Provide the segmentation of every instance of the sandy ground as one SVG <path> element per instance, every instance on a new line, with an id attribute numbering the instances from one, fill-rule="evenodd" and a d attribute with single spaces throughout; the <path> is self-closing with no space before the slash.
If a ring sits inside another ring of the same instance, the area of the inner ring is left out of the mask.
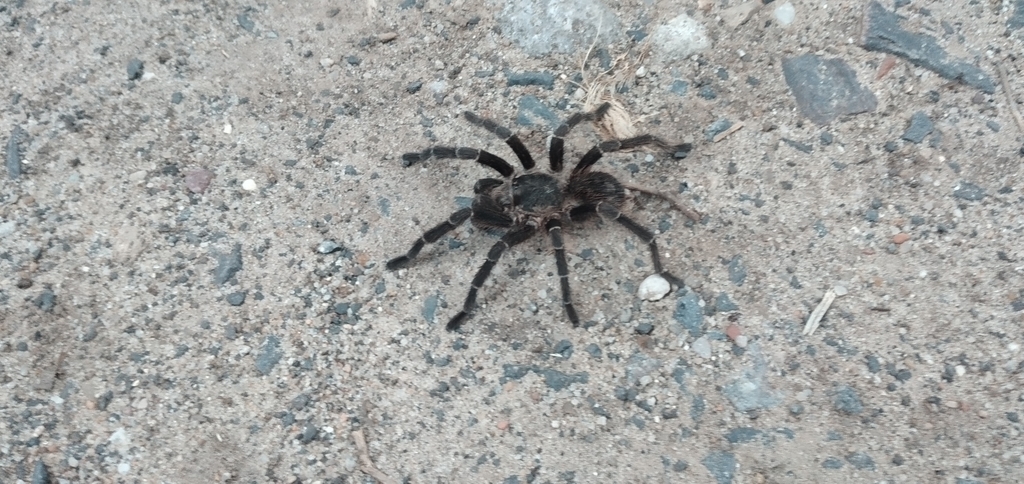
<path id="1" fill-rule="evenodd" d="M 641 131 L 696 145 L 685 161 L 642 152 L 607 155 L 598 166 L 627 182 L 675 194 L 706 216 L 696 224 L 658 200 L 644 200 L 631 213 L 642 225 L 658 229 L 664 264 L 688 283 L 657 303 L 637 299 L 636 288 L 651 270 L 644 244 L 613 222 L 572 224 L 565 233 L 575 303 L 586 325 L 573 329 L 564 316 L 550 243 L 541 236 L 507 252 L 480 294 L 481 307 L 458 335 L 444 331 L 495 238 L 467 224 L 424 251 L 418 264 L 395 273 L 383 265 L 471 197 L 474 180 L 494 174 L 469 162 L 438 160 L 403 169 L 399 156 L 437 143 L 481 147 L 514 161 L 509 148 L 459 115 L 468 109 L 514 128 L 544 165 L 545 126 L 517 124 L 521 100 L 531 95 L 563 118 L 583 107 L 572 83 L 587 49 L 530 57 L 501 33 L 496 5 L 480 1 L 370 2 L 23 2 L 0 3 L 0 140 L 18 150 L 22 176 L 0 175 L 0 482 L 738 482 L 1019 482 L 1024 479 L 1022 312 L 1024 308 L 1024 211 L 1021 131 L 1009 108 L 1024 96 L 1020 33 L 1006 27 L 1013 2 L 913 1 L 899 9 L 907 29 L 936 36 L 949 54 L 970 60 L 995 78 L 995 63 L 1008 70 L 1008 86 L 989 94 L 860 46 L 862 2 L 795 2 L 797 21 L 781 28 L 768 7 L 735 29 L 719 19 L 728 2 L 615 2 L 624 30 L 640 18 L 648 30 L 684 12 L 708 27 L 711 49 L 668 66 L 651 59 L 618 99 Z M 783 77 L 782 60 L 804 54 L 843 59 L 878 100 L 877 110 L 819 125 L 802 116 Z M 916 111 L 926 112 L 938 133 L 919 144 L 900 139 Z M 806 319 L 829 289 L 844 287 L 814 335 L 801 334 Z M 552 72 L 554 87 L 506 85 L 507 72 Z M 584 124 L 568 140 L 571 160 L 598 141 L 593 127 Z M 717 142 L 706 141 L 704 130 L 723 117 L 745 126 Z M 638 52 L 621 42 L 605 47 L 614 55 Z M 671 88 L 677 79 L 690 86 L 682 95 Z M 701 325 L 684 329 L 687 313 Z"/>

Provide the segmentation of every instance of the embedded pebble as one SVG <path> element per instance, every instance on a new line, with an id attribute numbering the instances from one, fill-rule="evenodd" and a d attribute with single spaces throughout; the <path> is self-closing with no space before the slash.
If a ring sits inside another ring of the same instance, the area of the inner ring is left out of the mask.
<path id="1" fill-rule="evenodd" d="M 246 179 L 242 184 L 242 188 L 247 191 L 253 191 L 257 189 L 257 185 L 255 181 L 251 179 Z"/>
<path id="2" fill-rule="evenodd" d="M 637 292 L 638 298 L 649 301 L 656 301 L 661 299 L 670 292 L 671 287 L 668 281 L 663 277 L 657 274 L 654 274 L 647 277 L 640 285 Z"/>
<path id="3" fill-rule="evenodd" d="M 710 342 L 706 336 L 702 336 L 695 340 L 690 346 L 692 351 L 693 351 L 699 356 L 706 359 L 711 357 L 712 353 Z"/>
<path id="4" fill-rule="evenodd" d="M 793 23 L 796 15 L 796 11 L 792 3 L 787 1 L 779 5 L 774 12 L 774 16 L 781 26 L 785 27 Z"/>
<path id="5" fill-rule="evenodd" d="M 199 168 L 188 172 L 185 177 L 185 185 L 188 190 L 194 193 L 200 194 L 206 191 L 215 175 L 213 172 L 204 168 Z"/>

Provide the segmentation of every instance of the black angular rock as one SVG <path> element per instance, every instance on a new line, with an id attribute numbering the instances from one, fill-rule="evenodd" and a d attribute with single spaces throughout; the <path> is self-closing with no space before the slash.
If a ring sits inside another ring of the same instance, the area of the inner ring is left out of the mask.
<path id="1" fill-rule="evenodd" d="M 784 76 L 789 87 L 802 114 L 819 125 L 824 125 L 843 115 L 850 115 L 876 110 L 877 100 L 871 91 L 861 86 L 857 80 L 855 71 L 842 60 L 837 58 L 827 59 L 811 54 L 784 59 L 782 65 Z"/>
<path id="2" fill-rule="evenodd" d="M 981 69 L 968 62 L 950 57 L 933 36 L 910 32 L 901 28 L 899 24 L 900 17 L 896 13 L 889 11 L 877 1 L 872 1 L 865 10 L 864 31 L 862 46 L 868 50 L 889 53 L 905 59 L 917 66 L 931 70 L 946 79 L 959 81 L 990 94 L 994 93 L 995 87 L 994 81 Z"/>

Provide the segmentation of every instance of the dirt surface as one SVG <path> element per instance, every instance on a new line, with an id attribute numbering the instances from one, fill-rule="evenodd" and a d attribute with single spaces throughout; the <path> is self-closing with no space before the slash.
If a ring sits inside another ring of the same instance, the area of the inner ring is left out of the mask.
<path id="1" fill-rule="evenodd" d="M 711 49 L 673 64 L 650 57 L 624 71 L 628 88 L 616 95 L 638 131 L 695 144 L 685 161 L 647 152 L 608 154 L 597 165 L 628 183 L 671 193 L 705 215 L 697 224 L 659 200 L 641 199 L 631 214 L 659 233 L 663 263 L 688 283 L 658 302 L 640 301 L 635 289 L 652 272 L 645 244 L 613 222 L 572 223 L 565 234 L 575 304 L 586 324 L 573 329 L 563 312 L 550 242 L 540 236 L 507 252 L 480 293 L 480 307 L 458 335 L 444 331 L 496 237 L 465 225 L 426 250 L 410 269 L 389 273 L 383 265 L 471 197 L 474 180 L 495 174 L 466 160 L 434 160 L 403 169 L 399 156 L 437 143 L 484 148 L 515 161 L 501 140 L 460 117 L 468 109 L 514 129 L 543 165 L 547 125 L 516 122 L 530 95 L 562 119 L 584 108 L 573 82 L 589 49 L 530 57 L 499 28 L 500 6 L 480 1 L 372 2 L 25 2 L 0 3 L 0 139 L 21 165 L 21 176 L 0 175 L 0 482 L 554 482 L 1019 482 L 1024 479 L 1022 312 L 1024 305 L 1024 191 L 1020 129 L 1009 110 L 1024 93 L 1020 33 L 1009 28 L 1010 1 L 912 1 L 898 10 L 905 29 L 935 36 L 950 55 L 969 60 L 997 80 L 996 63 L 1009 73 L 992 95 L 860 46 L 862 2 L 794 2 L 796 21 L 782 28 L 769 5 L 735 28 L 721 19 L 728 2 L 616 2 L 612 8 L 625 28 L 652 29 L 684 12 L 708 28 Z M 782 60 L 805 54 L 842 59 L 879 101 L 876 110 L 817 125 L 800 113 L 783 76 Z M 804 323 L 829 288 L 844 287 L 814 335 L 802 335 Z M 900 139 L 918 110 L 934 122 L 934 134 L 919 144 Z M 585 124 L 568 137 L 570 161 L 600 139 Z M 551 72 L 554 86 L 508 86 L 507 76 L 523 72 Z M 704 130 L 722 118 L 744 126 L 715 143 Z M 625 40 L 596 48 L 636 61 L 642 48 Z"/>

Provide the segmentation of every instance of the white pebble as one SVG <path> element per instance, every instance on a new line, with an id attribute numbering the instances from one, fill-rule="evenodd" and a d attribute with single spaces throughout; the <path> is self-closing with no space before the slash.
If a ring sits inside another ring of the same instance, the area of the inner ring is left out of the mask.
<path id="1" fill-rule="evenodd" d="M 640 66 L 636 71 L 635 73 L 636 77 L 641 78 L 645 77 L 647 73 L 647 70 L 645 66 Z"/>
<path id="2" fill-rule="evenodd" d="M 845 295 L 849 292 L 848 291 L 846 287 L 841 285 L 836 285 L 833 289 L 836 295 L 836 296 L 840 297 Z"/>
<path id="3" fill-rule="evenodd" d="M 248 179 L 242 182 L 242 188 L 247 191 L 253 191 L 257 189 L 257 185 L 255 181 L 252 179 Z"/>
<path id="4" fill-rule="evenodd" d="M 328 57 L 325 57 L 320 60 L 320 65 L 325 68 L 331 67 L 334 63 L 334 60 Z"/>
<path id="5" fill-rule="evenodd" d="M 785 27 L 793 23 L 795 19 L 796 12 L 794 6 L 789 1 L 783 3 L 776 8 L 774 12 L 775 17 L 781 26 Z"/>
<path id="6" fill-rule="evenodd" d="M 231 134 L 233 130 L 233 128 L 231 124 L 229 123 L 225 123 L 223 130 L 224 133 L 227 134 Z"/>
<path id="7" fill-rule="evenodd" d="M 658 274 L 654 274 L 646 278 L 639 287 L 637 294 L 641 299 L 649 301 L 656 301 L 661 299 L 670 292 L 671 287 L 668 281 Z"/>
<path id="8" fill-rule="evenodd" d="M 738 335 L 734 341 L 734 342 L 737 346 L 741 348 L 745 348 L 747 346 L 748 342 L 748 337 L 745 335 Z"/>

